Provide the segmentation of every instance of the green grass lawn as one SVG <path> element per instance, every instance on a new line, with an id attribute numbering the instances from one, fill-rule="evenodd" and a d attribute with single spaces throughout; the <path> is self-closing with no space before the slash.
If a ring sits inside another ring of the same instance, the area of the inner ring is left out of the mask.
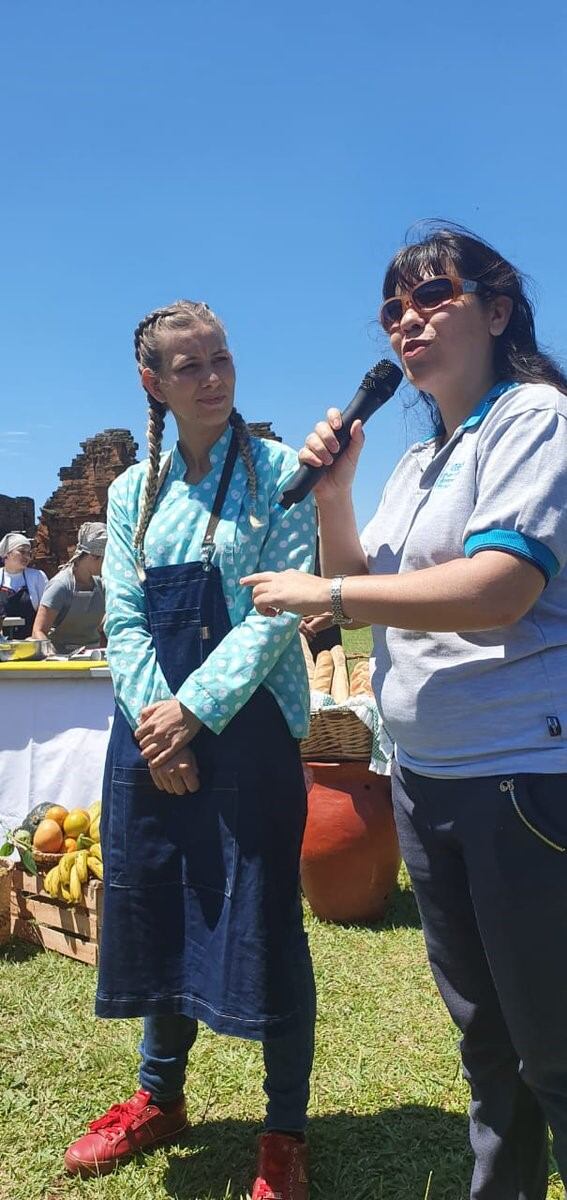
<path id="1" fill-rule="evenodd" d="M 372 647 L 372 637 L 370 627 L 366 627 L 351 631 L 347 629 L 342 629 L 342 642 L 346 655 L 369 655 Z"/>
<path id="2" fill-rule="evenodd" d="M 255 1140 L 263 1113 L 261 1051 L 257 1044 L 219 1037 L 203 1029 L 193 1052 L 187 1090 L 192 1129 L 180 1145 L 136 1160 L 111 1177 L 83 1182 L 61 1174 L 61 1156 L 65 1147 L 95 1115 L 136 1088 L 138 1021 L 96 1021 L 92 1015 L 96 973 L 91 968 L 19 943 L 10 943 L 0 954 L 0 1199 L 9 1200 L 234 1200 L 245 1195 L 251 1177 Z M 411 891 L 403 877 L 384 925 L 373 928 L 327 925 L 306 914 L 319 990 L 318 1044 L 312 1091 L 310 1137 L 313 1179 L 312 1200 L 425 1200 L 465 1200 L 471 1163 L 467 1142 L 467 1089 L 461 1080 L 456 1035 L 437 996 L 429 974 Z M 562 1190 L 555 1179 L 548 1197 L 559 1200 Z"/>

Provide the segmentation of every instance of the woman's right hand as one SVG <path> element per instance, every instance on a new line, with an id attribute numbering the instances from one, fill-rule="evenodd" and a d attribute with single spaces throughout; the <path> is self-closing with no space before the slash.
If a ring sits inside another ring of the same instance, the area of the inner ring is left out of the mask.
<path id="1" fill-rule="evenodd" d="M 359 457 L 365 440 L 361 422 L 358 420 L 353 423 L 349 442 L 343 453 L 335 462 L 333 458 L 340 446 L 334 433 L 342 427 L 341 412 L 336 408 L 330 408 L 327 413 L 327 420 L 318 422 L 313 431 L 306 439 L 304 447 L 299 451 L 299 460 L 303 464 L 315 467 L 330 466 L 329 470 L 325 472 L 313 490 L 318 503 L 350 492 L 355 474 Z"/>
<path id="2" fill-rule="evenodd" d="M 185 746 L 160 767 L 153 767 L 149 763 L 152 780 L 158 788 L 173 794 L 181 795 L 187 792 L 192 793 L 198 791 L 200 786 L 198 764 L 194 753 L 189 747 Z"/>

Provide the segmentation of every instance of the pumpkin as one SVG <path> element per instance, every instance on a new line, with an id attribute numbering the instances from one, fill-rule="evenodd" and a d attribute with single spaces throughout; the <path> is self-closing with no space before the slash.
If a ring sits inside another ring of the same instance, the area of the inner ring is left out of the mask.
<path id="1" fill-rule="evenodd" d="M 43 820 L 49 810 L 53 807 L 51 803 L 46 802 L 37 805 L 28 813 L 26 817 L 21 823 L 21 828 L 27 830 L 33 838 L 33 836 L 41 820 Z"/>

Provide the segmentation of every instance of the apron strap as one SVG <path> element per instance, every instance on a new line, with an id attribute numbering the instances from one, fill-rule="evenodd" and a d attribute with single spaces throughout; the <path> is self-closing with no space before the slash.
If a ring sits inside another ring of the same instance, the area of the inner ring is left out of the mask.
<path id="1" fill-rule="evenodd" d="M 205 571 L 210 569 L 212 557 L 215 549 L 214 538 L 228 490 L 238 452 L 238 442 L 236 434 L 233 430 L 227 454 L 205 534 L 201 548 L 201 560 Z"/>

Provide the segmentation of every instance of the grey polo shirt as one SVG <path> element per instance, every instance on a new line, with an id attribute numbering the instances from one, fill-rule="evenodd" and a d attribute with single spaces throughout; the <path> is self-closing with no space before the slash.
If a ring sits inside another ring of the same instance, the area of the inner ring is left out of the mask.
<path id="1" fill-rule="evenodd" d="M 383 721 L 396 747 L 397 761 L 421 775 L 462 777 L 516 772 L 567 773 L 567 397 L 550 385 L 509 385 L 504 394 L 488 395 L 440 450 L 435 441 L 414 445 L 404 456 L 387 483 L 378 511 L 361 536 L 371 574 L 389 574 L 417 570 L 489 549 L 504 550 L 531 562 L 541 570 L 547 585 L 532 609 L 511 627 L 478 632 L 428 633 L 374 626 L 374 686 Z"/>

